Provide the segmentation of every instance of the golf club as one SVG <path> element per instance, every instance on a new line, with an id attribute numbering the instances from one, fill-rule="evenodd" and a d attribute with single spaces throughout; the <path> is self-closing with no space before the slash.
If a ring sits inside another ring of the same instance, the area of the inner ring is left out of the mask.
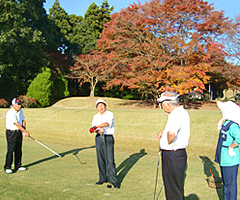
<path id="1" fill-rule="evenodd" d="M 38 143 L 53 153 L 59 157 L 63 157 L 62 156 L 52 150 L 43 144 L 32 137 L 30 135 L 30 138 L 34 140 L 34 141 Z"/>
<path id="2" fill-rule="evenodd" d="M 158 158 L 157 171 L 156 176 L 155 187 L 154 196 L 154 200 L 155 200 L 156 191 L 158 178 L 159 165 L 160 159 L 160 155 L 161 149 L 159 146 L 159 153 Z"/>

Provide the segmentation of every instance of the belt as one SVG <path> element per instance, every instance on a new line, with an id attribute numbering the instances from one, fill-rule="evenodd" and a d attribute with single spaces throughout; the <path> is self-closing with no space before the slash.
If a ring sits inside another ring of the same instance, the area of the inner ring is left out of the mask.
<path id="1" fill-rule="evenodd" d="M 173 152 L 185 150 L 185 148 L 181 149 L 173 150 L 167 150 L 161 149 L 161 151 L 166 152 Z"/>
<path id="2" fill-rule="evenodd" d="M 18 130 L 13 130 L 7 129 L 7 131 L 16 132 L 20 132 L 19 128 Z"/>
<path id="3" fill-rule="evenodd" d="M 104 137 L 108 136 L 112 136 L 113 135 L 108 135 L 101 133 L 97 133 L 97 136 L 106 136 Z"/>

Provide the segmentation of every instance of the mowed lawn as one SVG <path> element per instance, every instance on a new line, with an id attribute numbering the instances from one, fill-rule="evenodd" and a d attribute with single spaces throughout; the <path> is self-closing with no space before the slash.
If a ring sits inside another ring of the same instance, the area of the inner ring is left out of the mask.
<path id="1" fill-rule="evenodd" d="M 0 154 L 1 165 L 0 170 L 0 180 L 1 184 L 0 189 L 1 199 L 153 199 L 156 175 L 158 156 L 159 141 L 157 139 L 157 134 L 165 125 L 168 116 L 163 110 L 157 109 L 128 109 L 122 105 L 129 105 L 127 101 L 125 103 L 110 99 L 105 99 L 108 105 L 108 109 L 114 113 L 115 119 L 115 161 L 120 185 L 120 189 L 108 189 L 106 184 L 99 186 L 94 185 L 98 180 L 98 173 L 97 166 L 94 134 L 90 134 L 88 130 L 91 126 L 92 117 L 96 112 L 94 105 L 95 100 L 90 100 L 86 98 L 72 99 L 68 105 L 55 106 L 41 109 L 23 109 L 27 122 L 27 127 L 32 137 L 33 137 L 64 157 L 60 158 L 55 155 L 31 139 L 24 137 L 23 148 L 23 165 L 28 167 L 27 171 L 10 174 L 6 174 L 3 169 L 6 151 L 5 126 L 5 114 L 8 109 L 0 109 L 0 145 L 1 149 Z M 187 149 L 188 157 L 188 162 L 185 183 L 185 195 L 186 199 L 223 199 L 223 194 L 222 189 L 213 189 L 208 186 L 207 177 L 210 176 L 210 168 L 215 176 L 220 176 L 219 165 L 213 162 L 218 136 L 217 123 L 221 118 L 221 114 L 219 110 L 188 110 L 191 120 L 191 134 L 189 146 Z M 158 199 L 165 199 L 160 166 L 158 182 L 158 189 L 157 193 Z M 238 198 L 240 198 L 240 192 L 238 189 Z M 238 185 L 240 185 L 240 179 L 238 179 Z"/>

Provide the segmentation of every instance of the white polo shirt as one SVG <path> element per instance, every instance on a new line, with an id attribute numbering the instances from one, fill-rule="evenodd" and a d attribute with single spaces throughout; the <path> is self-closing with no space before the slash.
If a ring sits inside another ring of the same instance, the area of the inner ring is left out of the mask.
<path id="1" fill-rule="evenodd" d="M 106 122 L 108 122 L 109 126 L 108 127 L 104 127 L 104 135 L 113 135 L 114 133 L 114 117 L 113 113 L 109 111 L 105 111 L 103 115 L 102 115 L 99 113 L 94 115 L 92 122 L 92 126 L 96 126 Z"/>
<path id="2" fill-rule="evenodd" d="M 18 130 L 17 126 L 14 125 L 14 123 L 18 122 L 22 127 L 22 121 L 25 120 L 25 115 L 24 117 L 23 112 L 21 108 L 18 112 L 12 107 L 6 114 L 6 129 L 13 130 Z"/>
<path id="3" fill-rule="evenodd" d="M 166 150 L 173 150 L 184 149 L 188 146 L 190 135 L 190 118 L 188 113 L 184 108 L 183 106 L 178 106 L 180 107 L 177 107 L 169 114 L 167 123 L 164 130 L 163 134 L 160 141 L 160 145 L 161 149 Z M 174 140 L 170 145 L 168 144 L 167 133 L 169 131 L 170 131 L 176 134 L 176 136 Z"/>

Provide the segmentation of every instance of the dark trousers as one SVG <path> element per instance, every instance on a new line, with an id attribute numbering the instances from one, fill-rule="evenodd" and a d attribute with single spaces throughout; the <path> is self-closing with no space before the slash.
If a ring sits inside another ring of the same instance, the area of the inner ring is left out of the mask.
<path id="1" fill-rule="evenodd" d="M 222 166 L 220 167 L 221 171 L 222 179 L 224 186 L 223 184 L 224 190 L 224 200 L 236 200 L 237 198 L 237 182 L 238 166 L 240 165 L 236 165 L 234 166 L 224 167 Z"/>
<path id="2" fill-rule="evenodd" d="M 116 172 L 116 170 L 114 158 L 114 139 L 112 135 L 102 136 L 101 137 L 98 133 L 95 138 L 96 144 L 97 159 L 99 171 L 99 181 L 104 182 L 108 180 L 109 182 L 110 183 L 116 183 L 118 182 Z"/>
<path id="3" fill-rule="evenodd" d="M 22 165 L 21 161 L 22 157 L 22 135 L 21 131 L 16 132 L 8 130 L 6 131 L 7 147 L 6 161 L 5 164 L 4 169 L 11 169 L 11 166 L 13 162 L 13 153 L 14 155 L 14 159 L 15 169 L 18 169 Z"/>
<path id="4" fill-rule="evenodd" d="M 179 200 L 184 199 L 184 180 L 185 168 L 187 159 L 187 155 L 185 149 L 177 151 L 162 151 L 162 173 L 164 184 L 165 191 L 165 195 L 167 200 Z"/>

